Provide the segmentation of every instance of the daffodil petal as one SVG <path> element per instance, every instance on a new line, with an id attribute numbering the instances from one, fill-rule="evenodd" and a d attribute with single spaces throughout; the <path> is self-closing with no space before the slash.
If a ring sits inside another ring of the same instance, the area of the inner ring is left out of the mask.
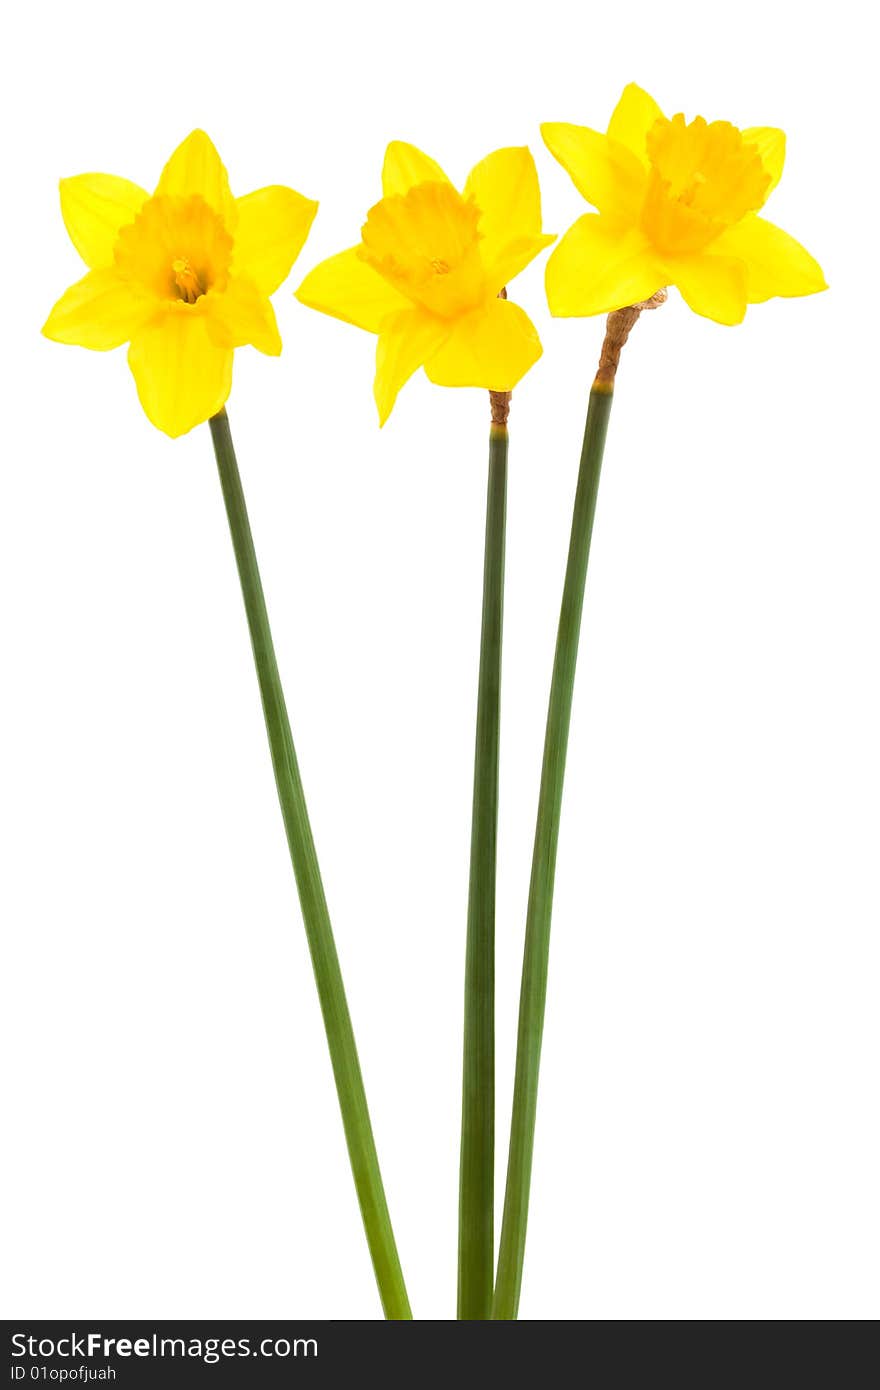
<path id="1" fill-rule="evenodd" d="M 401 141 L 392 141 L 387 148 L 383 165 L 382 177 L 383 197 L 402 195 L 416 184 L 427 182 L 449 182 L 447 176 L 438 164 L 414 145 Z"/>
<path id="2" fill-rule="evenodd" d="M 646 188 L 646 174 L 642 164 L 629 148 L 606 135 L 588 128 L 565 123 L 544 123 L 541 127 L 542 136 L 549 150 L 566 171 L 583 197 L 601 212 L 631 220 L 637 219 Z"/>
<path id="3" fill-rule="evenodd" d="M 134 183 L 116 176 L 101 174 L 85 174 L 60 180 L 60 197 L 62 217 L 71 240 L 84 262 L 93 269 L 111 266 L 113 262 L 113 251 L 120 230 L 134 220 L 149 195 Z"/>
<path id="4" fill-rule="evenodd" d="M 487 284 L 492 292 L 496 292 L 508 284 L 543 250 L 557 239 L 554 235 L 547 235 L 523 237 L 509 243 L 501 248 L 495 260 L 486 267 Z"/>
<path id="5" fill-rule="evenodd" d="M 216 414 L 227 400 L 231 386 L 233 351 L 216 343 L 209 334 L 206 315 L 192 313 L 189 305 L 170 306 L 161 317 L 139 332 L 131 343 L 128 358 L 143 409 L 153 424 L 172 437 L 177 437 Z"/>
<path id="6" fill-rule="evenodd" d="M 429 379 L 439 385 L 454 387 L 470 386 L 499 391 L 511 390 L 543 353 L 535 327 L 522 309 L 511 301 L 495 299 L 479 310 L 457 321 L 450 336 L 438 352 L 428 359 L 425 369 Z"/>
<path id="7" fill-rule="evenodd" d="M 242 277 L 231 277 L 224 292 L 208 294 L 206 315 L 209 332 L 218 345 L 234 348 L 250 344 L 267 355 L 279 355 L 283 349 L 273 307 L 267 296 L 261 293 L 251 281 Z"/>
<path id="8" fill-rule="evenodd" d="M 608 136 L 631 151 L 647 169 L 648 164 L 647 149 L 647 134 L 657 120 L 663 118 L 664 114 L 654 99 L 634 82 L 625 87 L 610 120 L 607 131 Z"/>
<path id="9" fill-rule="evenodd" d="M 232 196 L 226 170 L 213 143 L 204 131 L 196 129 L 180 144 L 165 165 L 155 192 L 157 196 L 181 197 L 200 196 L 223 220 L 228 231 L 233 231 L 235 226 L 235 201 Z"/>
<path id="10" fill-rule="evenodd" d="M 55 341 L 101 351 L 111 350 L 128 341 L 157 310 L 157 302 L 154 298 L 139 294 L 110 267 L 91 271 L 67 290 L 54 306 L 42 330 L 45 336 Z"/>
<path id="11" fill-rule="evenodd" d="M 764 169 L 771 179 L 766 196 L 770 194 L 780 181 L 784 165 L 786 149 L 786 135 L 780 128 L 756 127 L 742 130 L 742 137 L 746 142 L 757 146 Z"/>
<path id="12" fill-rule="evenodd" d="M 284 186 L 270 186 L 236 199 L 237 222 L 234 241 L 233 264 L 236 271 L 250 279 L 263 294 L 272 295 L 287 277 L 306 239 L 318 208 L 317 203 Z"/>
<path id="13" fill-rule="evenodd" d="M 495 151 L 479 162 L 470 172 L 463 191 L 464 197 L 473 199 L 480 211 L 479 231 L 484 264 L 490 264 L 511 241 L 541 235 L 541 201 L 537 172 L 532 155 L 526 147 L 511 147 Z"/>
<path id="14" fill-rule="evenodd" d="M 744 317 L 747 305 L 745 269 L 741 261 L 729 256 L 703 253 L 670 258 L 667 264 L 668 281 L 677 287 L 690 308 L 699 314 L 725 325 L 737 325 Z"/>
<path id="15" fill-rule="evenodd" d="M 337 254 L 320 263 L 307 276 L 296 292 L 296 298 L 303 304 L 371 332 L 378 333 L 383 321 L 389 315 L 409 307 L 411 303 L 360 257 L 359 248 L 355 247 Z"/>
<path id="16" fill-rule="evenodd" d="M 747 299 L 749 303 L 762 302 L 772 297 L 793 297 L 812 294 L 826 289 L 827 285 L 821 267 L 800 243 L 776 225 L 756 215 L 750 215 L 726 231 L 713 245 L 713 250 L 740 259 L 745 267 Z"/>
<path id="17" fill-rule="evenodd" d="M 383 326 L 377 344 L 374 395 L 379 412 L 380 426 L 387 421 L 399 392 L 415 371 L 434 355 L 452 329 L 452 323 L 411 306 L 388 317 Z"/>
<path id="18" fill-rule="evenodd" d="M 597 214 L 586 214 L 577 221 L 562 238 L 548 260 L 546 272 L 546 290 L 551 313 L 558 317 L 577 317 L 609 312 L 649 297 L 665 283 L 663 271 L 643 234 L 637 228 L 622 232 L 616 224 Z"/>

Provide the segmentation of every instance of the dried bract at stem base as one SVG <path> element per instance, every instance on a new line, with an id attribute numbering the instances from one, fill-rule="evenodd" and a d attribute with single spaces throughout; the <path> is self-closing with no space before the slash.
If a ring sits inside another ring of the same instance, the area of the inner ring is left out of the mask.
<path id="1" fill-rule="evenodd" d="M 489 393 L 492 425 L 498 427 L 506 427 L 509 416 L 512 391 L 490 391 Z"/>
<path id="2" fill-rule="evenodd" d="M 659 290 L 648 299 L 612 312 L 607 316 L 606 333 L 601 352 L 599 365 L 594 382 L 594 389 L 612 391 L 621 353 L 629 335 L 643 311 L 656 309 L 666 302 L 667 293 L 665 288 Z"/>

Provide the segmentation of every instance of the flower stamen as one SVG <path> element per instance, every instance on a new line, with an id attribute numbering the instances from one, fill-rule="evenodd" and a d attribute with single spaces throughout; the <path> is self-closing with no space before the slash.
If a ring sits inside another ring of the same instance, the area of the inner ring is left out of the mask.
<path id="1" fill-rule="evenodd" d="M 205 292 L 205 288 L 196 272 L 186 258 L 177 258 L 172 263 L 172 269 L 174 276 L 174 283 L 178 291 L 179 298 L 188 304 L 194 304 Z"/>

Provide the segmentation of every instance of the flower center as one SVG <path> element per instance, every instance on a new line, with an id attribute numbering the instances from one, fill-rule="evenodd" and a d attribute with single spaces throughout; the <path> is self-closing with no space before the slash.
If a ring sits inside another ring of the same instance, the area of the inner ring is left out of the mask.
<path id="1" fill-rule="evenodd" d="M 114 251 L 115 261 L 119 272 L 165 301 L 193 307 L 208 291 L 225 289 L 234 245 L 221 219 L 200 197 L 174 198 L 159 196 L 146 201 L 135 221 L 120 232 Z"/>
<path id="2" fill-rule="evenodd" d="M 205 288 L 202 284 L 198 276 L 186 258 L 177 258 L 172 263 L 172 270 L 174 274 L 174 280 L 179 292 L 179 297 L 189 304 L 193 304 L 205 292 Z"/>
<path id="3" fill-rule="evenodd" d="M 363 227 L 359 255 L 410 300 L 443 317 L 452 317 L 478 306 L 487 296 L 486 280 L 479 249 L 479 210 L 471 200 L 465 200 L 451 185 L 437 182 L 416 185 L 405 194 L 386 198 L 372 208 Z"/>
<path id="4" fill-rule="evenodd" d="M 700 116 L 688 124 L 681 113 L 669 120 L 662 118 L 654 123 L 647 137 L 647 151 L 651 167 L 648 190 L 642 212 L 642 227 L 657 246 L 667 251 L 684 253 L 701 249 L 733 223 L 764 204 L 771 178 L 764 168 L 757 147 L 745 141 L 740 131 L 727 122 L 707 122 Z"/>

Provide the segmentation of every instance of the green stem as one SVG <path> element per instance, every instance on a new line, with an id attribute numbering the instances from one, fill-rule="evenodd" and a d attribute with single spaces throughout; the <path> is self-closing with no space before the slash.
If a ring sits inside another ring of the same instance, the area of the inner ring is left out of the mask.
<path id="1" fill-rule="evenodd" d="M 523 1269 L 546 992 L 553 892 L 563 784 L 586 575 L 602 458 L 612 399 L 611 386 L 597 383 L 591 391 L 580 464 L 550 694 L 528 904 L 520 1003 L 514 1094 L 506 1190 L 492 1318 L 511 1321 L 517 1317 Z"/>
<path id="2" fill-rule="evenodd" d="M 241 481 L 225 409 L 209 421 L 246 611 L 278 793 L 303 915 L 357 1194 L 372 1260 L 386 1318 L 398 1321 L 412 1318 L 390 1220 L 374 1142 L 358 1056 L 290 728 Z"/>
<path id="3" fill-rule="evenodd" d="M 495 1090 L 494 1065 L 495 915 L 499 758 L 499 735 L 508 435 L 506 424 L 492 423 L 490 437 L 484 563 L 482 621 L 476 729 L 466 955 L 459 1214 L 458 1319 L 487 1320 L 491 1318 L 494 1254 L 494 1124 Z"/>

